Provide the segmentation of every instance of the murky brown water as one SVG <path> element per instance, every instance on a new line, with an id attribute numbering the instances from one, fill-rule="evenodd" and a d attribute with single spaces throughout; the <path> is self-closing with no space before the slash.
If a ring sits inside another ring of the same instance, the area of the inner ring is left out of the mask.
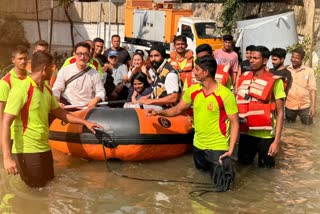
<path id="1" fill-rule="evenodd" d="M 69 213 L 113 213 L 117 214 L 132 213 L 142 214 L 147 213 L 250 213 L 320 213 L 320 124 L 319 113 L 314 124 L 310 127 L 303 126 L 298 122 L 294 124 L 286 124 L 283 133 L 281 151 L 279 155 L 276 169 L 260 169 L 255 166 L 241 167 L 237 166 L 237 178 L 233 190 L 225 193 L 208 193 L 199 197 L 188 195 L 192 191 L 203 189 L 201 186 L 184 183 L 172 183 L 136 180 L 122 177 L 108 171 L 104 162 L 89 161 L 65 155 L 58 152 L 54 152 L 56 178 L 48 186 L 42 189 L 31 189 L 24 185 L 19 176 L 7 176 L 3 169 L 2 157 L 0 161 L 0 213 L 21 213 L 25 214 L 42 213 L 64 214 Z M 114 161 L 109 161 L 109 167 L 116 171 L 129 176 L 149 179 L 171 179 L 202 182 L 209 182 L 209 176 L 194 169 L 191 153 L 180 158 L 163 161 L 140 163 L 133 163 Z M 319 106 L 316 111 L 320 112 Z M 318 94 L 318 104 L 320 99 Z"/>

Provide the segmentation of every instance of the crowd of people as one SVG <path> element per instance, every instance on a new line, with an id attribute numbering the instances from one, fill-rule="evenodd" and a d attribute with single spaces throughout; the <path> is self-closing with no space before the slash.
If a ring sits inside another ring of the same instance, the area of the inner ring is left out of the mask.
<path id="1" fill-rule="evenodd" d="M 181 35 L 174 37 L 174 49 L 168 57 L 164 46 L 157 44 L 152 46 L 148 55 L 145 51 L 137 50 L 131 58 L 127 50 L 120 46 L 120 35 L 113 35 L 111 39 L 111 47 L 103 51 L 105 44 L 101 38 L 80 42 L 74 46 L 73 55 L 67 59 L 59 71 L 54 64 L 52 57 L 48 52 L 48 43 L 42 40 L 35 43 L 32 58 L 28 62 L 28 49 L 19 45 L 12 53 L 12 60 L 14 67 L 0 82 L 0 127 L 5 169 L 10 174 L 19 173 L 24 181 L 31 186 L 43 186 L 53 178 L 53 168 L 52 155 L 48 142 L 48 113 L 67 121 L 86 125 L 93 133 L 95 128 L 101 128 L 98 124 L 77 118 L 65 110 L 68 105 L 77 109 L 81 107 L 95 108 L 102 101 L 122 100 L 125 108 L 144 108 L 148 116 L 165 116 L 169 117 L 184 114 L 192 118 L 195 132 L 194 136 L 193 151 L 194 162 L 197 169 L 209 170 L 214 184 L 219 185 L 215 179 L 218 173 L 225 173 L 229 182 L 224 184 L 223 191 L 228 190 L 234 176 L 231 157 L 238 142 L 238 163 L 243 164 L 252 164 L 257 154 L 259 167 L 271 168 L 275 166 L 275 157 L 278 153 L 284 118 L 289 122 L 293 122 L 299 116 L 303 124 L 311 125 L 315 116 L 316 94 L 316 82 L 313 69 L 302 64 L 306 53 L 301 47 L 293 50 L 290 66 L 285 65 L 286 50 L 279 48 L 269 49 L 263 46 L 250 45 L 246 49 L 246 60 L 239 62 L 237 53 L 233 49 L 233 36 L 223 35 L 223 48 L 214 51 L 209 44 L 201 44 L 196 49 L 196 53 L 188 49 L 186 37 Z M 266 67 L 270 57 L 273 68 Z"/>

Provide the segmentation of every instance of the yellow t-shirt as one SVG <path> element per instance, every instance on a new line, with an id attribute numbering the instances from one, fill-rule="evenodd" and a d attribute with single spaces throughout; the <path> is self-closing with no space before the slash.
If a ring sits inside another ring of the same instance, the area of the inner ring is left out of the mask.
<path id="1" fill-rule="evenodd" d="M 205 95 L 202 89 L 201 83 L 192 86 L 186 90 L 182 98 L 184 102 L 189 104 L 193 104 L 194 108 L 194 126 L 195 130 L 194 141 L 194 146 L 200 149 L 223 150 L 225 151 L 229 149 L 230 129 L 230 122 L 227 117 L 228 115 L 237 114 L 238 110 L 235 97 L 233 93 L 227 88 L 220 83 L 218 82 L 218 88 L 211 94 Z"/>
<path id="2" fill-rule="evenodd" d="M 12 153 L 27 153 L 44 152 L 50 150 L 50 147 L 48 141 L 48 115 L 50 111 L 59 107 L 57 101 L 53 95 L 49 86 L 46 83 L 42 91 L 30 77 L 27 77 L 27 79 L 22 81 L 20 85 L 12 88 L 9 94 L 6 106 L 4 111 L 5 113 L 17 116 L 13 127 L 12 136 L 13 142 Z"/>

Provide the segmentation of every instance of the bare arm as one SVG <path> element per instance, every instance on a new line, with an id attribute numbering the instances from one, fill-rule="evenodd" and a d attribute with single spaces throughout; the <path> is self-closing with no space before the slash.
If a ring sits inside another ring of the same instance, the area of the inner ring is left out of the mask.
<path id="1" fill-rule="evenodd" d="M 17 174 L 18 172 L 16 163 L 12 157 L 11 150 L 10 128 L 10 127 L 16 116 L 5 113 L 3 115 L 2 123 L 1 138 L 2 142 L 3 158 L 4 167 L 8 174 Z"/>
<path id="2" fill-rule="evenodd" d="M 314 117 L 316 113 L 316 90 L 311 90 L 310 93 L 311 103 L 310 114 L 309 112 L 310 117 Z"/>
<path id="3" fill-rule="evenodd" d="M 102 101 L 103 100 L 99 97 L 94 97 L 96 98 L 91 99 L 88 104 L 88 108 L 94 108 L 98 103 Z"/>
<path id="4" fill-rule="evenodd" d="M 178 101 L 179 97 L 179 93 L 173 93 L 164 97 L 155 99 L 141 99 L 138 101 L 142 104 L 153 105 L 167 105 L 174 104 Z"/>
<path id="5" fill-rule="evenodd" d="M 236 81 L 234 85 L 235 85 L 235 92 L 237 92 L 238 87 L 238 83 L 241 73 L 242 69 L 241 71 L 241 67 L 240 65 L 238 69 Z"/>
<path id="6" fill-rule="evenodd" d="M 231 156 L 234 150 L 236 142 L 237 142 L 239 135 L 239 121 L 238 114 L 232 114 L 227 116 L 230 122 L 230 135 L 229 150 L 225 153 L 218 158 L 220 159 L 226 156 Z"/>
<path id="7" fill-rule="evenodd" d="M 273 156 L 274 156 L 278 153 L 279 149 L 279 146 L 281 135 L 283 125 L 284 111 L 284 99 L 276 99 L 275 101 L 277 114 L 276 117 L 276 123 L 275 134 L 275 138 L 272 144 L 270 145 L 268 155 Z"/>
<path id="8" fill-rule="evenodd" d="M 5 104 L 7 103 L 3 102 L 0 101 L 0 130 L 2 130 L 2 122 L 1 122 L 3 118 L 3 113 L 5 108 Z"/>
<path id="9" fill-rule="evenodd" d="M 190 107 L 190 104 L 187 103 L 182 100 L 177 104 L 177 105 L 171 108 L 163 110 L 158 111 L 152 110 L 154 109 L 148 110 L 147 111 L 147 115 L 150 116 L 158 116 L 156 115 L 162 116 L 171 117 L 179 115 Z"/>
<path id="10" fill-rule="evenodd" d="M 55 109 L 50 112 L 56 117 L 64 121 L 66 121 L 70 123 L 73 123 L 85 125 L 91 132 L 95 134 L 95 132 L 94 128 L 104 129 L 100 126 L 100 125 L 96 123 L 90 122 L 81 118 L 77 117 L 73 115 L 69 112 L 63 109 L 59 108 Z"/>

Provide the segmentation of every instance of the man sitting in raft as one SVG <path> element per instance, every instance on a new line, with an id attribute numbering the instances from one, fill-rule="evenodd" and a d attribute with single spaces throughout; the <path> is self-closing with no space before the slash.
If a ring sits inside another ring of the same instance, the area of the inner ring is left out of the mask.
<path id="1" fill-rule="evenodd" d="M 90 45 L 84 42 L 81 42 L 75 45 L 74 57 L 76 58 L 76 62 L 65 67 L 64 67 L 59 71 L 57 79 L 52 89 L 53 93 L 57 98 L 60 103 L 60 107 L 64 109 L 64 105 L 77 105 L 82 106 L 95 107 L 99 102 L 104 101 L 105 97 L 105 90 L 99 75 L 97 71 L 88 65 L 88 63 L 90 56 Z"/>
<path id="2" fill-rule="evenodd" d="M 233 182 L 234 174 L 230 157 L 233 153 L 234 147 L 239 135 L 239 126 L 237 105 L 233 93 L 219 82 L 215 80 L 215 73 L 217 68 L 217 64 L 215 60 L 212 56 L 204 56 L 196 60 L 196 69 L 193 71 L 196 78 L 200 83 L 193 85 L 187 89 L 178 105 L 168 109 L 156 111 L 152 109 L 147 111 L 147 115 L 152 116 L 163 116 L 172 117 L 181 114 L 193 104 L 194 106 L 194 123 L 195 133 L 193 143 L 193 156 L 195 165 L 197 169 L 210 170 L 212 181 L 219 191 L 227 191 L 232 180 Z M 226 178 L 223 183 L 218 178 L 222 176 Z"/>
<path id="3" fill-rule="evenodd" d="M 181 91 L 180 79 L 177 71 L 165 60 L 166 54 L 164 46 L 160 45 L 153 45 L 150 50 L 150 58 L 151 68 L 149 72 L 152 81 L 152 85 L 153 91 L 151 94 L 151 96 L 141 97 L 139 101 L 140 104 L 144 104 L 143 106 L 148 108 L 152 105 L 160 109 L 176 105 L 179 99 L 179 94 Z"/>

